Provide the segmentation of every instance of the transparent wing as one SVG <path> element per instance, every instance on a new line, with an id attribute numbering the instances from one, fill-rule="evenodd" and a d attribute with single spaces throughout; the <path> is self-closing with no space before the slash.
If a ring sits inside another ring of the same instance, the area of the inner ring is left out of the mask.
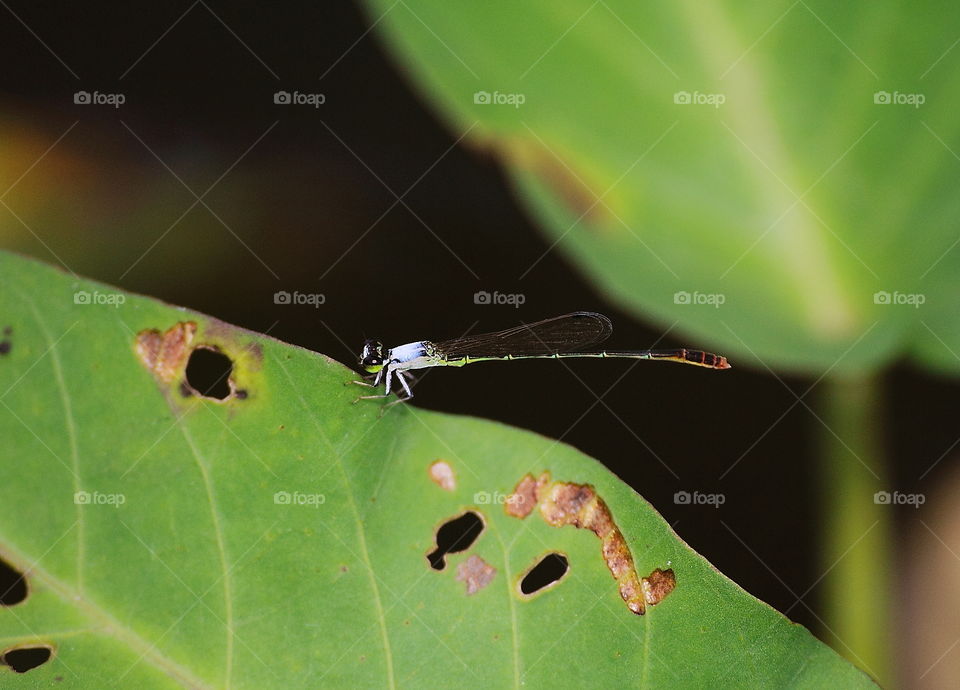
<path id="1" fill-rule="evenodd" d="M 597 344 L 607 339 L 612 334 L 612 324 L 606 316 L 593 312 L 575 312 L 497 332 L 476 335 L 435 343 L 436 347 L 449 359 L 457 359 L 465 357 L 493 357 L 509 355 L 535 355 L 577 351 Z"/>

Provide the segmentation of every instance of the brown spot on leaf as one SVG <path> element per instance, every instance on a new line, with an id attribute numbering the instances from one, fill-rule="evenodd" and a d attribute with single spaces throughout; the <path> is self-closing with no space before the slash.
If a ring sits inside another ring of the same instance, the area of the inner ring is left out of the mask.
<path id="1" fill-rule="evenodd" d="M 517 518 L 522 519 L 531 513 L 537 502 L 537 483 L 535 478 L 531 474 L 527 474 L 519 481 L 511 495 L 505 503 L 505 512 L 509 515 Z"/>
<path id="2" fill-rule="evenodd" d="M 247 399 L 250 391 L 237 387 L 233 374 L 235 361 L 218 346 L 209 342 L 195 343 L 198 326 L 194 321 L 176 323 L 164 333 L 156 329 L 143 330 L 136 337 L 135 350 L 141 362 L 161 384 L 176 384 L 175 390 L 184 398 L 196 397 L 223 402 L 229 399 Z M 254 361 L 257 367 L 263 354 L 256 346 L 242 350 L 244 362 Z"/>
<path id="3" fill-rule="evenodd" d="M 263 358 L 263 353 L 262 346 L 257 343 L 252 343 L 245 348 L 250 354 L 252 359 L 256 362 L 262 364 Z"/>
<path id="4" fill-rule="evenodd" d="M 656 569 L 646 578 L 638 577 L 630 550 L 607 505 L 591 485 L 566 482 L 551 482 L 549 473 L 544 473 L 536 480 L 528 473 L 519 481 L 511 497 L 517 497 L 517 501 L 507 500 L 505 507 L 507 514 L 519 518 L 525 518 L 538 503 L 541 515 L 548 524 L 558 527 L 569 525 L 592 531 L 600 539 L 603 559 L 617 583 L 620 594 L 632 612 L 643 616 L 647 606 L 657 604 L 676 587 L 674 571 Z"/>
<path id="5" fill-rule="evenodd" d="M 487 563 L 480 557 L 474 554 L 469 557 L 466 561 L 458 565 L 457 570 L 456 580 L 466 582 L 466 594 L 471 595 L 486 587 L 492 580 L 496 573 L 496 569 Z"/>
<path id="6" fill-rule="evenodd" d="M 0 357 L 9 354 L 12 348 L 12 342 L 9 337 L 12 335 L 13 330 L 11 326 L 5 326 L 2 331 L 4 338 L 0 342 Z"/>
<path id="7" fill-rule="evenodd" d="M 513 140 L 495 144 L 495 150 L 502 152 L 514 165 L 533 174 L 556 198 L 574 219 L 580 219 L 587 229 L 598 229 L 613 216 L 604 203 L 613 203 L 609 197 L 605 202 L 598 199 L 598 194 L 609 185 L 595 180 L 588 182 L 592 176 L 585 166 L 563 151 L 559 142 L 552 141 L 549 149 L 535 138 L 523 140 Z"/>
<path id="8" fill-rule="evenodd" d="M 454 491 L 456 487 L 456 479 L 452 468 L 449 463 L 439 458 L 429 466 L 429 476 L 438 486 L 447 491 Z"/>
<path id="9" fill-rule="evenodd" d="M 162 383 L 170 383 L 183 374 L 190 352 L 190 346 L 198 328 L 195 322 L 179 322 L 161 334 L 159 330 L 151 329 L 142 331 L 137 335 L 135 347 L 138 357 L 146 368 Z"/>
<path id="10" fill-rule="evenodd" d="M 676 580 L 673 570 L 669 569 L 665 571 L 657 568 L 647 577 L 641 580 L 644 592 L 644 597 L 647 604 L 654 605 L 663 600 L 676 586 Z"/>
<path id="11" fill-rule="evenodd" d="M 602 502 L 596 494 L 592 486 L 569 483 L 557 482 L 550 486 L 543 502 L 540 506 L 541 514 L 548 523 L 555 526 L 571 524 L 577 527 L 592 529 L 603 539 L 604 534 L 593 527 L 595 521 L 603 519 L 602 514 L 598 514 L 594 507 L 597 502 Z"/>
<path id="12" fill-rule="evenodd" d="M 589 225 L 597 222 L 605 208 L 599 201 L 597 197 L 584 183 L 559 161 L 548 152 L 544 152 L 533 161 L 533 171 L 553 192 L 562 203 L 567 206 L 569 213 L 575 218 L 582 218 Z"/>

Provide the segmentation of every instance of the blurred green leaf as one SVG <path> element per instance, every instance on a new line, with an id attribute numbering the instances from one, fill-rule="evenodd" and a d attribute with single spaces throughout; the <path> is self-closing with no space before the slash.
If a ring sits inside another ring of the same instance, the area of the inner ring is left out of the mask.
<path id="1" fill-rule="evenodd" d="M 0 437 L 4 442 L 4 474 L 0 487 L 0 556 L 27 577 L 28 597 L 14 606 L 0 606 L 0 656 L 14 648 L 48 646 L 53 659 L 21 675 L 0 667 L 3 687 L 37 687 L 61 680 L 57 687 L 435 687 L 546 686 L 561 678 L 573 685 L 866 687 L 871 681 L 807 632 L 741 590 L 683 543 L 651 506 L 594 461 L 567 446 L 494 423 L 395 406 L 379 418 L 380 403 L 352 405 L 354 372 L 324 357 L 183 309 L 114 290 L 11 255 L 0 253 Z M 676 574 L 677 588 L 642 617 L 628 611 L 601 556 L 600 542 L 590 530 L 550 526 L 536 513 L 522 520 L 507 515 L 499 500 L 527 473 L 547 471 L 558 481 L 591 484 L 609 507 L 642 575 L 667 566 Z M 222 401 L 201 397 L 186 385 L 185 362 L 194 347 L 215 347 L 232 359 L 231 395 Z M 446 569 L 435 571 L 427 562 L 438 526 L 470 509 L 481 515 L 486 527 L 469 550 L 448 555 Z M 566 553 L 571 570 L 556 586 L 527 599 L 517 593 L 518 580 L 545 552 Z M 491 583 L 468 597 L 456 573 L 474 555 L 496 568 Z M 428 477 L 428 468 L 439 458 L 452 466 L 457 486 L 446 491 Z M 191 330 L 171 326 L 196 323 L 193 339 L 173 337 Z"/>
<path id="2" fill-rule="evenodd" d="M 933 2 L 907 6 L 891 1 L 857 5 L 786 0 L 766 4 L 584 0 L 567 3 L 465 3 L 368 1 L 373 20 L 427 97 L 450 119 L 456 135 L 476 124 L 468 138 L 503 158 L 520 195 L 553 243 L 620 304 L 668 326 L 676 321 L 692 338 L 743 360 L 816 373 L 871 370 L 908 351 L 932 367 L 956 372 L 960 363 L 960 322 L 954 315 L 954 297 L 960 287 L 960 195 L 960 144 L 953 79 L 960 53 L 955 49 L 960 7 Z"/>

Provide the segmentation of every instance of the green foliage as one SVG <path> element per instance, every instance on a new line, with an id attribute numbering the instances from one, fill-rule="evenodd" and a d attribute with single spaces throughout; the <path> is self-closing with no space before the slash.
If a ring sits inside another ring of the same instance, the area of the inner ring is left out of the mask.
<path id="1" fill-rule="evenodd" d="M 425 95 L 448 118 L 456 136 L 473 126 L 467 140 L 500 154 L 524 202 L 553 242 L 619 304 L 668 326 L 675 322 L 694 339 L 743 361 L 815 373 L 869 371 L 906 352 L 932 368 L 958 370 L 960 323 L 955 317 L 954 296 L 960 287 L 958 126 L 953 78 L 960 52 L 954 49 L 960 7 L 935 3 L 906 6 L 892 0 L 862 4 L 782 0 L 757 6 L 738 3 L 600 1 L 460 3 L 369 1 L 371 16 Z M 475 103 L 476 92 L 522 95 L 523 104 Z M 709 299 L 716 294 L 724 301 L 718 309 Z"/>

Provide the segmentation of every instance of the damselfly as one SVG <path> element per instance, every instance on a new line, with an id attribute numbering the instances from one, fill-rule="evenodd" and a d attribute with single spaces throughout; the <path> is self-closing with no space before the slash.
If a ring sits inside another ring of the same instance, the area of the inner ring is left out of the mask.
<path id="1" fill-rule="evenodd" d="M 474 335 L 440 342 L 420 341 L 406 344 L 386 350 L 380 341 L 366 339 L 360 357 L 360 368 L 376 376 L 371 386 L 377 387 L 383 379 L 386 393 L 379 395 L 363 396 L 359 399 L 382 398 L 390 395 L 394 374 L 406 395 L 402 400 L 412 398 L 413 394 L 406 378 L 410 370 L 438 367 L 459 367 L 476 362 L 530 359 L 598 358 L 620 358 L 671 361 L 714 369 L 730 369 L 725 357 L 702 351 L 683 348 L 676 349 L 625 351 L 586 351 L 607 339 L 612 333 L 612 324 L 607 317 L 598 313 L 580 311 L 496 332 Z"/>

